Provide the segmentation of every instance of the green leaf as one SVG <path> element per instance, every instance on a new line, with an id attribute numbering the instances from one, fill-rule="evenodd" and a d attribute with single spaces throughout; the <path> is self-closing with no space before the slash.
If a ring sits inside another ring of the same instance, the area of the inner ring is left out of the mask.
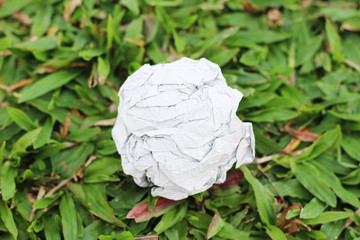
<path id="1" fill-rule="evenodd" d="M 333 110 L 329 110 L 328 112 L 333 115 L 341 119 L 347 120 L 356 121 L 360 122 L 360 114 L 354 113 L 340 113 Z"/>
<path id="2" fill-rule="evenodd" d="M 105 158 L 95 161 L 89 166 L 84 170 L 84 182 L 89 183 L 102 182 L 115 180 L 110 176 L 113 174 L 118 171 L 122 170 L 121 162 L 119 159 L 113 158 Z M 116 178 L 115 178 L 117 182 L 120 179 Z"/>
<path id="3" fill-rule="evenodd" d="M 209 239 L 216 235 L 223 227 L 225 224 L 225 223 L 222 219 L 218 212 L 215 212 L 215 215 L 213 217 L 208 229 L 207 234 L 207 239 Z"/>
<path id="4" fill-rule="evenodd" d="M 358 169 L 357 169 L 353 171 L 347 175 L 342 178 L 341 177 L 341 182 L 348 185 L 355 185 L 360 184 L 360 168 Z"/>
<path id="5" fill-rule="evenodd" d="M 5 50 L 10 46 L 11 46 L 11 42 L 12 42 L 11 38 L 7 37 L 3 37 L 1 38 L 0 39 L 0 51 L 4 51 Z M 0 71 L 1 69 L 1 63 L 0 65 Z"/>
<path id="6" fill-rule="evenodd" d="M 235 34 L 226 40 L 226 42 L 236 41 L 237 39 L 241 39 L 242 41 L 246 41 L 256 43 L 271 43 L 275 42 L 282 41 L 290 37 L 289 33 L 278 32 L 265 30 L 254 30 L 250 31 L 240 31 Z"/>
<path id="7" fill-rule="evenodd" d="M 121 0 L 121 4 L 125 6 L 136 15 L 140 14 L 139 13 L 139 11 L 138 0 Z"/>
<path id="8" fill-rule="evenodd" d="M 330 186 L 338 197 L 344 201 L 347 202 L 357 208 L 360 208 L 360 202 L 357 196 L 343 187 L 340 181 L 333 172 L 332 172 L 328 170 L 317 162 L 313 162 L 313 164 L 317 169 L 319 172 L 321 176 Z"/>
<path id="9" fill-rule="evenodd" d="M 13 215 L 6 202 L 1 199 L 0 200 L 0 217 L 6 228 L 11 234 L 15 240 L 16 238 L 17 240 L 18 232 L 17 227 L 14 221 Z"/>
<path id="10" fill-rule="evenodd" d="M 187 209 L 187 202 L 185 202 L 170 210 L 163 215 L 159 223 L 155 226 L 154 230 L 159 234 L 163 232 L 174 225 L 182 220 L 185 216 Z"/>
<path id="11" fill-rule="evenodd" d="M 260 130 L 260 129 L 254 126 L 253 129 L 255 137 L 255 150 L 259 152 L 266 155 L 272 154 L 279 151 L 280 150 L 280 146 L 273 140 L 269 137 L 266 137 Z"/>
<path id="12" fill-rule="evenodd" d="M 26 153 L 26 149 L 31 145 L 32 145 L 41 131 L 41 128 L 37 128 L 24 134 L 21 138 L 19 138 L 13 146 L 10 156 L 10 157 L 14 157 L 21 154 L 22 153 Z"/>
<path id="13" fill-rule="evenodd" d="M 341 41 L 340 36 L 339 36 L 337 31 L 334 27 L 329 19 L 326 19 L 325 26 L 326 36 L 330 47 L 330 51 L 332 54 L 337 55 L 341 53 Z"/>
<path id="14" fill-rule="evenodd" d="M 60 212 L 62 219 L 61 219 L 64 238 L 66 240 L 71 240 L 76 239 L 77 235 L 77 217 L 76 213 L 77 213 L 73 199 L 72 199 L 67 191 L 66 190 L 60 201 L 59 206 Z"/>
<path id="15" fill-rule="evenodd" d="M 58 198 L 60 198 L 63 194 L 63 192 L 61 191 L 59 192 L 58 192 L 49 197 L 43 198 L 42 198 L 38 200 L 33 204 L 33 208 L 38 209 L 43 209 L 48 207 L 52 204 L 56 202 Z"/>
<path id="16" fill-rule="evenodd" d="M 1 182 L 1 172 L 3 167 L 3 163 L 4 151 L 6 144 L 5 140 L 1 145 L 0 148 L 0 184 Z"/>
<path id="17" fill-rule="evenodd" d="M 256 205 L 258 209 L 261 220 L 264 224 L 269 224 L 274 225 L 276 221 L 276 212 L 275 201 L 273 197 L 266 189 L 260 181 L 254 177 L 245 165 L 242 165 L 240 168 L 243 172 L 246 179 L 251 185 L 254 191 L 255 195 Z"/>
<path id="18" fill-rule="evenodd" d="M 55 122 L 50 118 L 48 118 L 42 128 L 39 134 L 33 144 L 34 149 L 36 149 L 41 147 L 47 143 L 50 139 L 53 128 Z"/>
<path id="19" fill-rule="evenodd" d="M 122 169 L 121 162 L 119 159 L 115 158 L 104 158 L 102 159 L 96 160 L 92 162 L 89 166 L 85 168 L 84 172 L 84 176 L 85 178 L 88 177 L 95 175 L 99 174 L 97 173 L 102 173 L 108 175 L 110 175 Z"/>
<path id="20" fill-rule="evenodd" d="M 104 49 L 87 49 L 83 50 L 79 52 L 79 56 L 81 57 L 86 61 L 90 61 L 92 58 L 97 57 L 103 54 L 104 53 Z"/>
<path id="21" fill-rule="evenodd" d="M 44 6 L 41 8 L 37 9 L 36 17 L 35 18 L 31 28 L 32 35 L 37 35 L 35 36 L 41 37 L 48 29 L 51 24 L 51 19 L 53 12 L 54 9 L 53 8 L 49 3 L 48 5 Z"/>
<path id="22" fill-rule="evenodd" d="M 315 196 L 332 207 L 336 207 L 336 197 L 325 180 L 321 176 L 319 172 L 311 163 L 305 162 L 298 163 L 294 161 L 291 161 L 291 169 L 301 184 Z"/>
<path id="23" fill-rule="evenodd" d="M 84 231 L 84 239 L 95 240 L 97 240 L 98 236 L 102 234 L 109 234 L 112 230 L 112 226 L 103 221 L 99 220 L 93 222 L 86 227 Z"/>
<path id="24" fill-rule="evenodd" d="M 335 149 L 340 142 L 342 137 L 341 130 L 339 126 L 335 128 L 330 130 L 325 133 L 310 146 L 305 152 L 295 158 L 299 161 L 304 161 L 318 157 L 318 156 L 326 151 L 333 149 Z"/>
<path id="25" fill-rule="evenodd" d="M 70 140 L 77 142 L 84 142 L 92 140 L 99 134 L 100 130 L 99 128 L 89 128 L 87 129 L 80 129 L 76 131 L 71 132 L 68 136 L 67 138 Z"/>
<path id="26" fill-rule="evenodd" d="M 57 47 L 58 43 L 57 44 L 57 39 L 54 37 L 45 37 L 34 40 L 36 41 L 25 42 L 18 44 L 11 48 L 10 49 L 10 50 L 15 49 L 19 49 L 33 52 L 34 51 L 45 51 L 53 49 Z"/>
<path id="27" fill-rule="evenodd" d="M 167 239 L 180 240 L 188 240 L 188 236 L 187 238 L 188 232 L 188 225 L 186 221 L 184 220 L 181 221 L 165 231 L 165 235 L 169 238 Z M 140 238 L 139 240 L 141 240 Z"/>
<path id="28" fill-rule="evenodd" d="M 346 221 L 344 218 L 343 220 L 339 220 L 334 222 L 330 222 L 322 224 L 321 229 L 321 231 L 325 233 L 326 237 L 325 239 L 339 239 L 340 234 L 341 234 L 345 227 Z"/>
<path id="29" fill-rule="evenodd" d="M 287 239 L 286 236 L 280 229 L 273 225 L 267 225 L 266 227 L 265 225 L 266 233 L 269 235 L 271 239 L 276 240 L 285 240 Z"/>
<path id="30" fill-rule="evenodd" d="M 114 22 L 113 17 L 110 13 L 108 16 L 107 25 L 107 41 L 106 48 L 108 51 L 111 47 L 115 33 L 114 28 Z"/>
<path id="31" fill-rule="evenodd" d="M 248 231 L 243 231 L 239 230 L 230 224 L 226 222 L 224 222 L 224 226 L 222 228 L 218 233 L 217 236 L 221 237 L 223 239 L 231 239 L 238 240 L 249 239 L 250 232 Z"/>
<path id="32" fill-rule="evenodd" d="M 2 199 L 6 201 L 14 197 L 16 187 L 15 178 L 16 177 L 18 173 L 18 169 L 14 167 L 11 166 L 11 162 L 10 161 L 6 161 L 3 165 L 3 166 L 1 170 L 1 191 Z"/>
<path id="33" fill-rule="evenodd" d="M 360 154 L 359 150 L 360 148 L 360 144 L 359 139 L 354 136 L 346 135 L 344 135 L 343 139 L 341 142 L 341 146 L 349 156 L 358 161 L 360 161 Z"/>
<path id="34" fill-rule="evenodd" d="M 322 232 L 317 230 L 313 230 L 311 231 L 306 233 L 307 235 L 308 236 L 313 239 L 327 239 L 325 233 Z"/>
<path id="35" fill-rule="evenodd" d="M 186 217 L 187 221 L 193 226 L 200 229 L 207 230 L 212 220 L 211 216 L 205 213 L 201 212 L 197 212 L 192 210 L 188 210 Z"/>
<path id="36" fill-rule="evenodd" d="M 114 214 L 113 210 L 109 205 L 107 201 L 101 192 L 99 188 L 105 187 L 103 185 L 91 184 L 84 184 L 83 187 L 86 196 L 86 200 L 89 206 L 90 210 L 93 214 L 110 223 L 116 224 L 117 226 L 124 227 L 126 226 L 123 222 L 115 217 Z"/>
<path id="37" fill-rule="evenodd" d="M 61 240 L 61 238 L 59 226 L 58 226 L 56 221 L 53 220 L 55 220 L 53 216 L 52 218 L 48 216 L 44 217 L 44 228 L 45 236 L 47 240 Z M 54 215 L 57 216 L 58 218 L 58 215 Z"/>
<path id="38" fill-rule="evenodd" d="M 245 118 L 252 121 L 257 122 L 272 122 L 285 121 L 293 119 L 297 117 L 298 115 L 297 113 L 292 111 L 281 108 L 266 108 L 268 109 L 257 110 L 259 111 L 254 111 L 246 115 Z"/>
<path id="39" fill-rule="evenodd" d="M 306 224 L 309 225 L 313 225 L 326 223 L 336 221 L 343 219 L 349 218 L 349 217 L 353 216 L 353 213 L 351 212 L 330 211 L 326 212 L 324 212 L 319 215 L 318 217 L 310 219 L 305 219 L 301 220 Z"/>
<path id="40" fill-rule="evenodd" d="M 239 49 L 237 48 L 233 49 L 221 49 L 220 51 L 216 51 L 215 54 L 210 57 L 209 60 L 217 64 L 221 67 L 223 66 L 229 62 L 236 56 L 239 51 Z"/>
<path id="41" fill-rule="evenodd" d="M 282 196 L 288 196 L 295 197 L 297 198 L 310 200 L 313 196 L 302 186 L 298 180 L 294 179 L 288 179 L 290 180 L 286 180 L 278 181 L 273 183 L 274 185 L 279 191 Z M 273 194 L 277 194 L 274 188 L 270 186 L 269 187 L 268 189 L 273 191 Z"/>
<path id="42" fill-rule="evenodd" d="M 14 0 L 10 1 L 6 1 L 6 3 L 0 9 L 0 18 L 3 18 L 12 14 L 20 10 L 33 1 L 31 0 Z"/>
<path id="43" fill-rule="evenodd" d="M 21 110 L 17 108 L 12 107 L 8 107 L 7 110 L 8 113 L 10 117 L 18 126 L 27 131 L 33 130 L 33 129 L 37 128 L 37 124 L 35 124 L 33 120 L 32 120 Z"/>
<path id="44" fill-rule="evenodd" d="M 82 166 L 93 151 L 94 150 L 94 146 L 92 144 L 88 143 L 84 143 L 79 146 L 70 149 L 62 151 L 58 153 L 53 156 L 53 160 L 56 167 L 56 172 L 63 178 L 68 178 L 74 175 L 78 169 L 78 168 Z"/>
<path id="45" fill-rule="evenodd" d="M 305 219 L 314 218 L 318 216 L 326 209 L 327 205 L 316 198 L 314 198 L 308 203 L 307 203 L 303 209 L 300 214 L 300 218 Z"/>
<path id="46" fill-rule="evenodd" d="M 99 82 L 102 86 L 104 84 L 110 72 L 110 64 L 108 60 L 106 59 L 104 60 L 103 58 L 99 57 L 98 58 L 98 69 L 97 69 L 99 76 Z"/>
<path id="47" fill-rule="evenodd" d="M 313 58 L 317 52 L 321 45 L 323 38 L 322 40 L 322 36 L 318 36 L 308 40 L 305 44 L 302 45 L 297 47 L 296 56 L 296 66 L 298 66 Z"/>
<path id="48" fill-rule="evenodd" d="M 69 82 L 79 75 L 81 72 L 81 70 L 62 70 L 51 74 L 41 79 L 36 81 L 32 84 L 25 88 L 21 91 L 21 95 L 18 101 L 21 103 L 38 97 L 44 95 L 44 94 L 60 87 Z"/>
<path id="49" fill-rule="evenodd" d="M 178 52 L 183 52 L 185 48 L 186 44 L 185 46 L 185 43 L 182 38 L 178 35 L 176 31 L 173 31 L 173 35 L 175 43 L 175 46 Z"/>

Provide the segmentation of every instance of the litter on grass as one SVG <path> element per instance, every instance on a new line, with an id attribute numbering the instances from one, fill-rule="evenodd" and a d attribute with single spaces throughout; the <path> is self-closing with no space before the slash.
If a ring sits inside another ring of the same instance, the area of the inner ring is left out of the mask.
<path id="1" fill-rule="evenodd" d="M 127 174 L 133 176 L 135 182 L 142 187 L 152 187 L 151 192 L 153 196 L 159 196 L 175 200 L 183 199 L 189 196 L 206 190 L 214 184 L 224 183 L 226 176 L 226 172 L 236 163 L 235 167 L 252 162 L 255 154 L 255 145 L 252 124 L 243 122 L 237 117 L 236 113 L 239 103 L 243 97 L 242 93 L 228 86 L 221 72 L 220 67 L 204 58 L 197 60 L 183 58 L 172 63 L 153 65 L 145 64 L 128 78 L 119 90 L 120 103 L 118 110 L 118 116 L 112 134 L 122 161 L 123 170 Z"/>

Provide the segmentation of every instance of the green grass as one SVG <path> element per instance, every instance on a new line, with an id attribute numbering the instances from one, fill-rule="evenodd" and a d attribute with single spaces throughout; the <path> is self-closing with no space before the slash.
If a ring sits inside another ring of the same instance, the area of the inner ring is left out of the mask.
<path id="1" fill-rule="evenodd" d="M 360 167 L 360 14 L 358 1 L 238 0 L 122 0 L 118 1 L 72 0 L 2 0 L 0 11 L 0 239 L 107 239 L 132 239 L 147 236 L 157 236 L 161 239 L 237 239 L 360 239 Z M 253 122 L 256 141 L 257 164 L 242 166 L 225 185 L 214 187 L 205 192 L 176 203 L 152 197 L 148 188 L 141 188 L 122 172 L 121 161 L 111 137 L 118 102 L 117 91 L 126 78 L 144 63 L 154 64 L 172 61 L 183 56 L 197 59 L 204 57 L 220 65 L 229 85 L 241 91 L 245 96 L 239 106 L 238 115 L 242 120 Z M 139 208 L 134 209 L 129 216 L 137 217 L 138 223 L 126 217 L 129 211 L 141 203 L 146 204 L 152 212 L 139 212 Z"/>

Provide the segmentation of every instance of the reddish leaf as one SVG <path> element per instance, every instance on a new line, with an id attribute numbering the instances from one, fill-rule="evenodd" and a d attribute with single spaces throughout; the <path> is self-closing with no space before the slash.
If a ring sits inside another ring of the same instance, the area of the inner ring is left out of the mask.
<path id="1" fill-rule="evenodd" d="M 215 187 L 219 187 L 223 189 L 228 187 L 231 186 L 237 186 L 244 176 L 243 172 L 241 170 L 238 170 L 234 171 L 228 172 L 226 180 L 224 183 L 215 185 Z"/>
<path id="2" fill-rule="evenodd" d="M 243 2 L 243 10 L 248 13 L 254 15 L 261 13 L 264 10 L 260 8 L 256 5 L 250 0 L 246 0 L 244 1 Z"/>
<path id="3" fill-rule="evenodd" d="M 272 27 L 277 26 L 275 25 L 282 26 L 283 24 L 283 19 L 281 15 L 281 13 L 278 9 L 274 8 L 267 10 L 267 16 L 269 24 Z"/>
<path id="4" fill-rule="evenodd" d="M 69 21 L 73 12 L 77 6 L 80 6 L 82 2 L 82 0 L 72 0 L 69 2 L 65 3 L 64 18 L 67 21 Z"/>
<path id="5" fill-rule="evenodd" d="M 292 122 L 287 123 L 285 127 L 284 126 L 283 131 L 288 133 L 293 137 L 291 141 L 285 148 L 280 151 L 286 153 L 290 153 L 294 150 L 299 146 L 301 142 L 313 142 L 317 140 L 320 136 L 319 134 L 312 133 L 310 132 L 310 128 L 306 128 L 302 126 L 297 129 L 297 130 L 290 127 L 290 125 L 294 123 L 294 121 L 290 121 Z"/>
<path id="6" fill-rule="evenodd" d="M 300 145 L 301 141 L 298 139 L 294 137 L 293 137 L 290 142 L 285 148 L 280 150 L 280 152 L 286 153 L 290 153 L 294 150 Z"/>
<path id="7" fill-rule="evenodd" d="M 278 215 L 277 223 L 276 225 L 280 227 L 280 228 L 284 226 L 286 223 L 286 216 L 289 210 L 295 208 L 303 209 L 302 208 L 302 206 L 296 203 L 286 208 L 283 212 Z"/>
<path id="8" fill-rule="evenodd" d="M 176 201 L 163 198 L 159 198 L 156 203 L 156 207 L 152 210 L 148 210 L 148 202 L 145 202 L 135 207 L 127 214 L 126 218 L 134 218 L 136 223 L 146 221 L 154 217 L 157 217 L 163 214 L 168 210 L 169 210 L 178 204 L 182 202 L 183 201 Z"/>
<path id="9" fill-rule="evenodd" d="M 147 237 L 136 238 L 133 240 L 158 240 L 158 236 L 149 236 Z"/>
<path id="10" fill-rule="evenodd" d="M 216 210 L 216 212 L 209 226 L 207 233 L 207 239 L 209 239 L 216 235 L 224 226 L 225 224 L 218 212 Z"/>
<path id="11" fill-rule="evenodd" d="M 291 135 L 304 142 L 313 142 L 317 140 L 320 136 L 319 134 L 311 133 L 309 128 L 300 127 L 298 130 L 292 128 L 289 126 L 293 123 L 291 122 L 289 122 L 284 128 L 283 130 Z"/>

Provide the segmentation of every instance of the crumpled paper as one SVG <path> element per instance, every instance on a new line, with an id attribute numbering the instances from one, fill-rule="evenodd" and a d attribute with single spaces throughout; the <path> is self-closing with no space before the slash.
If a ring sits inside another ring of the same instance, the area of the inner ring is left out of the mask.
<path id="1" fill-rule="evenodd" d="M 126 174 L 133 176 L 135 183 L 142 187 L 152 187 L 151 192 L 153 196 L 159 196 L 175 200 L 183 199 L 189 196 L 206 190 L 216 183 L 223 183 L 226 178 L 226 173 L 235 162 L 237 166 L 254 161 L 254 137 L 251 123 L 244 123 L 236 115 L 238 105 L 243 95 L 237 90 L 230 88 L 226 83 L 219 66 L 204 58 L 197 60 L 183 58 L 172 63 L 153 65 L 145 64 L 128 78 L 119 90 L 120 103 L 118 110 L 118 116 L 112 132 L 118 151 L 121 156 L 123 169 Z"/>

